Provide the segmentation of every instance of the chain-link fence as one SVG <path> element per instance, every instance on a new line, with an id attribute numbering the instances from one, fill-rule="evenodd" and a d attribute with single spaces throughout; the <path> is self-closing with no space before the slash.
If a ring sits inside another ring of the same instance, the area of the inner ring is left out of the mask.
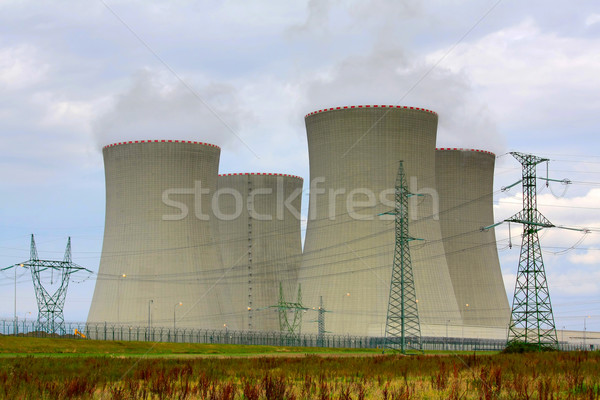
<path id="1" fill-rule="evenodd" d="M 0 320 L 0 334 L 33 337 L 46 337 L 119 341 L 140 341 L 188 343 L 287 346 L 308 347 L 350 348 L 382 348 L 384 344 L 384 337 L 373 337 L 325 334 L 324 335 L 308 334 L 292 335 L 280 332 L 268 332 L 236 331 L 225 329 L 217 330 L 159 327 L 147 327 L 118 325 L 106 323 L 93 324 L 87 323 L 66 323 L 63 331 L 59 333 L 48 333 L 38 329 L 35 321 L 28 321 Z M 454 351 L 498 351 L 504 349 L 506 340 L 445 337 L 422 337 L 423 350 Z M 584 350 L 583 345 L 561 342 L 559 346 L 561 350 Z"/>

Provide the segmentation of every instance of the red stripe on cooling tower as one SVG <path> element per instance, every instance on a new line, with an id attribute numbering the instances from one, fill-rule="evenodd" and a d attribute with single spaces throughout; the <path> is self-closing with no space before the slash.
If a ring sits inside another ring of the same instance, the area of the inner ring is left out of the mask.
<path id="1" fill-rule="evenodd" d="M 436 148 L 437 151 L 463 151 L 478 152 L 495 156 L 495 153 L 489 151 L 477 149 L 461 148 Z"/>
<path id="2" fill-rule="evenodd" d="M 251 173 L 237 173 L 221 174 L 217 175 L 220 177 L 229 176 L 277 176 L 286 177 L 303 180 L 303 178 L 302 177 L 289 174 L 275 173 L 258 173 L 255 172 Z"/>
<path id="3" fill-rule="evenodd" d="M 312 115 L 321 113 L 329 111 L 333 111 L 345 109 L 366 108 L 391 108 L 404 109 L 408 109 L 430 113 L 435 115 L 439 115 L 437 113 L 431 110 L 423 108 L 417 107 L 412 107 L 395 105 L 358 105 L 356 106 L 344 106 L 321 109 L 309 113 L 305 115 L 305 119 L 306 118 Z"/>
<path id="4" fill-rule="evenodd" d="M 153 143 L 177 143 L 194 144 L 212 147 L 219 149 L 222 149 L 218 146 L 213 144 L 202 142 L 193 141 L 177 140 L 136 140 L 134 141 L 122 142 L 118 142 L 110 144 L 103 146 L 103 149 L 120 145 L 132 144 Z"/>

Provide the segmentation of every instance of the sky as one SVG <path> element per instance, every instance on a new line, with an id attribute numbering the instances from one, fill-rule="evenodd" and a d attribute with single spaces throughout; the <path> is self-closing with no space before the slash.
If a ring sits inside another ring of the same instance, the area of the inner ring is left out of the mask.
<path id="1" fill-rule="evenodd" d="M 105 197 L 102 146 L 115 142 L 143 139 L 184 139 L 213 143 L 222 147 L 220 172 L 277 172 L 303 176 L 308 187 L 309 170 L 304 115 L 325 107 L 365 104 L 394 104 L 428 108 L 439 113 L 438 146 L 483 149 L 497 153 L 494 207 L 496 222 L 519 212 L 522 200 L 519 185 L 505 192 L 500 189 L 520 179 L 521 167 L 507 152 L 520 151 L 548 158 L 550 178 L 572 180 L 570 186 L 556 182 L 538 188 L 539 210 L 556 225 L 591 229 L 590 233 L 552 229 L 540 234 L 557 329 L 588 330 L 600 331 L 600 143 L 597 139 L 600 117 L 600 5 L 594 0 L 569 3 L 556 1 L 464 0 L 427 1 L 407 0 L 211 1 L 97 0 L 85 2 L 71 0 L 57 1 L 0 0 L 0 265 L 6 266 L 29 259 L 29 235 L 35 234 L 40 258 L 61 259 L 69 236 L 73 239 L 73 261 L 94 271 L 98 269 L 103 234 Z M 508 295 L 511 301 L 520 248 L 520 227 L 511 225 L 511 249 L 507 224 L 496 229 L 501 264 Z M 93 275 L 79 274 L 71 281 L 64 313 L 67 321 L 85 321 L 95 283 Z M 30 272 L 18 270 L 16 279 L 18 319 L 35 318 L 37 310 Z M 0 272 L 0 318 L 13 318 L 15 277 L 13 270 Z M 537 172 L 545 177 L 545 163 Z M 303 198 L 305 216 L 308 191 Z"/>

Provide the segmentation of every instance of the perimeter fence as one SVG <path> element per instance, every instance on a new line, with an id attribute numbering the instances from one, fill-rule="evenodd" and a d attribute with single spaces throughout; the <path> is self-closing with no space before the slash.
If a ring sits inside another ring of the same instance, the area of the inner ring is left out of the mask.
<path id="1" fill-rule="evenodd" d="M 87 323 L 67 322 L 60 333 L 49 333 L 40 329 L 35 321 L 28 321 L 0 320 L 0 334 L 5 335 L 33 337 L 44 337 L 120 341 L 139 341 L 185 343 L 256 345 L 310 347 L 347 348 L 383 348 L 385 338 L 377 337 L 324 334 L 306 334 L 292 335 L 281 332 L 236 331 L 227 329 L 216 330 L 166 327 L 146 327 L 122 325 L 106 323 Z M 506 340 L 450 337 L 422 337 L 423 350 L 456 351 L 499 351 L 505 349 Z M 559 346 L 561 350 L 572 351 L 585 349 L 582 345 L 560 342 Z"/>

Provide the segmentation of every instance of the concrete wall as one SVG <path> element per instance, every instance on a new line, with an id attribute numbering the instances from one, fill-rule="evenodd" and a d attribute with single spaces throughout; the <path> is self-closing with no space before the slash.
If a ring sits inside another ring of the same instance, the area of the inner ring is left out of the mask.
<path id="1" fill-rule="evenodd" d="M 394 248 L 394 225 L 393 216 L 378 217 L 377 214 L 393 209 L 393 191 L 399 160 L 403 160 L 406 174 L 413 192 L 423 190 L 434 196 L 415 197 L 412 202 L 410 228 L 410 235 L 426 240 L 411 243 L 412 262 L 423 335 L 429 335 L 428 326 L 442 324 L 449 320 L 452 325 L 462 324 L 459 307 L 455 298 L 444 252 L 439 222 L 433 218 L 435 192 L 435 145 L 438 116 L 429 110 L 387 106 L 359 106 L 321 110 L 310 114 L 305 117 L 309 150 L 311 185 L 308 222 L 299 279 L 302 285 L 305 305 L 310 308 L 318 306 L 319 296 L 323 296 L 325 309 L 332 312 L 326 314 L 326 330 L 338 334 L 382 336 L 384 333 Z M 317 324 L 307 322 L 315 316 L 305 319 L 303 332 L 316 332 Z M 348 208 L 348 201 L 363 201 L 352 209 Z"/>
<path id="2" fill-rule="evenodd" d="M 510 310 L 499 262 L 494 229 L 482 232 L 479 228 L 494 224 L 493 205 L 493 187 L 495 155 L 489 152 L 463 149 L 437 149 L 436 154 L 436 184 L 440 201 L 440 223 L 446 257 L 455 293 L 465 325 L 506 328 L 510 318 Z"/>
<path id="3" fill-rule="evenodd" d="M 218 180 L 219 195 L 218 200 L 218 212 L 222 214 L 219 219 L 220 246 L 224 264 L 227 271 L 224 281 L 232 294 L 233 313 L 225 318 L 244 330 L 265 331 L 279 331 L 278 315 L 275 309 L 269 307 L 277 305 L 281 282 L 287 301 L 295 301 L 297 290 L 297 276 L 302 251 L 301 245 L 300 215 L 303 179 L 295 176 L 276 174 L 257 174 L 245 173 L 221 175 Z"/>
<path id="4" fill-rule="evenodd" d="M 225 285 L 220 284 L 224 271 L 217 244 L 218 230 L 211 209 L 211 197 L 202 194 L 201 189 L 216 190 L 220 149 L 216 146 L 193 142 L 148 141 L 143 143 L 123 142 L 103 148 L 106 183 L 106 215 L 104 239 L 98 277 L 88 318 L 88 322 L 105 322 L 129 325 L 147 325 L 149 308 L 153 326 L 172 327 L 175 313 L 178 328 L 223 328 L 224 316 L 231 312 L 230 294 Z M 182 215 L 181 208 L 187 209 L 187 215 Z"/>

